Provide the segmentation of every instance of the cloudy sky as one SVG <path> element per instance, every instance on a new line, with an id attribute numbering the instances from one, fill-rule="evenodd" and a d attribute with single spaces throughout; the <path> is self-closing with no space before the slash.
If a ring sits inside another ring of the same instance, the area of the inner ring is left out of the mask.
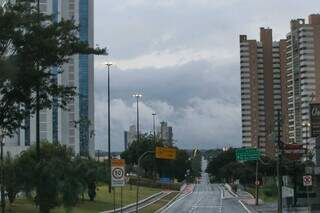
<path id="1" fill-rule="evenodd" d="M 152 113 L 156 111 L 158 121 L 166 120 L 173 127 L 175 144 L 182 148 L 214 148 L 226 145 L 240 146 L 241 140 L 239 45 L 239 34 L 246 34 L 251 38 L 258 39 L 260 27 L 269 27 L 273 29 L 275 40 L 283 38 L 289 30 L 289 20 L 296 18 L 306 18 L 310 13 L 319 13 L 320 0 L 177 0 L 95 0 L 95 44 L 108 47 L 110 55 L 106 57 L 95 57 L 96 148 L 106 150 L 107 116 L 107 100 L 106 96 L 107 80 L 104 62 L 110 60 L 116 65 L 112 67 L 111 81 L 112 95 L 111 112 L 112 148 L 115 152 L 123 150 L 123 131 L 135 122 L 135 107 L 132 93 L 139 92 L 143 94 L 141 106 L 141 128 L 145 131 L 152 131 Z"/>

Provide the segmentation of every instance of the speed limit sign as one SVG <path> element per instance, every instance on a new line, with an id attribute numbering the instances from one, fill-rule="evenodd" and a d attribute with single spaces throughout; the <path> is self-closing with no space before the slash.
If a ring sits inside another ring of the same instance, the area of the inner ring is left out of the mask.
<path id="1" fill-rule="evenodd" d="M 112 187 L 121 187 L 125 185 L 125 161 L 121 159 L 112 159 L 111 172 L 111 181 Z"/>
<path id="2" fill-rule="evenodd" d="M 113 167 L 112 174 L 113 178 L 118 179 L 119 179 L 123 178 L 124 174 L 124 172 L 123 168 L 119 168 L 115 167 L 114 169 Z"/>
<path id="3" fill-rule="evenodd" d="M 312 186 L 312 176 L 310 175 L 306 175 L 308 176 L 303 176 L 303 185 L 306 186 Z"/>

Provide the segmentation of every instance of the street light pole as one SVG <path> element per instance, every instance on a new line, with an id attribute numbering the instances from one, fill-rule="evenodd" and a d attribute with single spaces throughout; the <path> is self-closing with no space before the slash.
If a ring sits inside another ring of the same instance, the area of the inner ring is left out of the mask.
<path id="1" fill-rule="evenodd" d="M 105 64 L 108 68 L 108 92 L 107 90 L 108 96 L 108 166 L 110 174 L 108 188 L 109 193 L 113 192 L 112 191 L 111 180 L 111 136 L 110 132 L 111 128 L 110 127 L 110 68 L 112 65 L 113 64 L 109 62 Z"/>

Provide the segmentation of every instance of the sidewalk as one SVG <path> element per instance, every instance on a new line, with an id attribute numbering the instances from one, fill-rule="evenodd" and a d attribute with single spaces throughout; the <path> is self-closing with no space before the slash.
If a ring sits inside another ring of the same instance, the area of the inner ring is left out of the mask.
<path id="1" fill-rule="evenodd" d="M 189 185 L 184 185 L 186 186 L 182 189 L 181 190 L 181 194 L 183 194 L 184 195 L 189 194 L 193 192 L 194 188 L 195 185 L 193 184 L 187 184 Z"/>
<path id="2" fill-rule="evenodd" d="M 256 200 L 254 196 L 246 191 L 242 190 L 243 189 L 238 189 L 237 193 L 239 196 L 240 200 L 244 202 L 252 212 L 265 213 L 276 213 L 277 211 L 277 203 L 266 203 L 259 199 L 259 205 L 255 205 L 255 202 Z"/>

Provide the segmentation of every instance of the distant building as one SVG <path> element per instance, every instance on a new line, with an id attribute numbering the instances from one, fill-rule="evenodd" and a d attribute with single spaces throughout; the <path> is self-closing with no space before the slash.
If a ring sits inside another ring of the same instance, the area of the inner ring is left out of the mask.
<path id="1" fill-rule="evenodd" d="M 163 122 L 160 123 L 160 130 L 158 134 L 160 139 L 163 141 L 164 145 L 169 146 L 173 146 L 173 128 L 170 126 L 168 126 L 168 123 L 163 121 Z"/>
<path id="2" fill-rule="evenodd" d="M 133 142 L 134 141 L 135 141 L 137 137 L 136 126 L 134 125 L 132 125 L 130 126 L 128 131 L 124 131 L 124 146 L 125 150 L 128 149 Z"/>

